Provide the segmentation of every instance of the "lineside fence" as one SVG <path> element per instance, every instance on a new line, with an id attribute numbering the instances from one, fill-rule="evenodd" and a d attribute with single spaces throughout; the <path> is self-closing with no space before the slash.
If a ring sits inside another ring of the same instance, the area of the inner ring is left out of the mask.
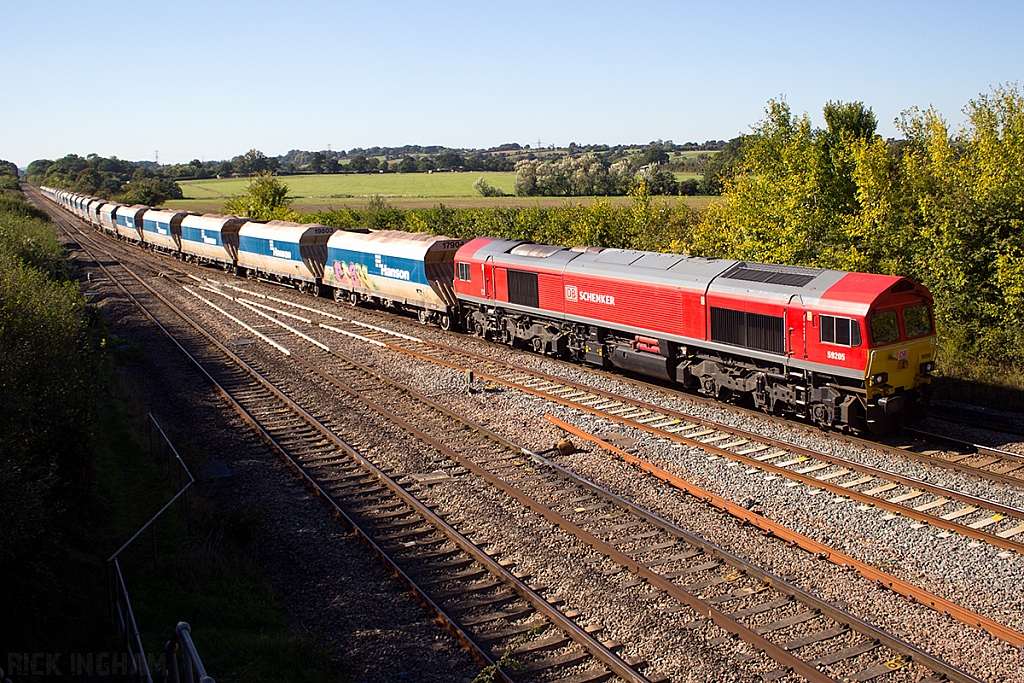
<path id="1" fill-rule="evenodd" d="M 118 557 L 124 551 L 149 529 L 151 535 L 154 568 L 158 563 L 156 532 L 156 521 L 177 502 L 191 534 L 188 490 L 196 482 L 189 469 L 152 414 L 148 414 L 148 432 L 151 456 L 155 459 L 170 487 L 178 487 L 174 496 L 107 560 L 108 588 L 112 623 L 123 638 L 125 650 L 129 656 L 130 676 L 145 683 L 153 683 L 154 679 L 144 650 Z M 215 683 L 207 674 L 191 638 L 189 624 L 180 621 L 165 647 L 166 663 L 158 680 L 180 683 L 178 657 L 180 650 L 186 682 L 192 683 L 196 674 L 200 683 Z"/>

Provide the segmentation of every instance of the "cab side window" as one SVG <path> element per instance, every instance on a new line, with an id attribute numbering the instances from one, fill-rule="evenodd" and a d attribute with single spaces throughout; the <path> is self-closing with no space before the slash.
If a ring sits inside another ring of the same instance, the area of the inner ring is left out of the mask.
<path id="1" fill-rule="evenodd" d="M 471 264 L 466 262 L 459 262 L 457 265 L 457 276 L 460 281 L 471 281 Z"/>
<path id="2" fill-rule="evenodd" d="M 858 321 L 849 318 L 824 315 L 819 315 L 820 339 L 822 343 L 856 347 L 861 345 L 862 341 L 860 326 Z"/>

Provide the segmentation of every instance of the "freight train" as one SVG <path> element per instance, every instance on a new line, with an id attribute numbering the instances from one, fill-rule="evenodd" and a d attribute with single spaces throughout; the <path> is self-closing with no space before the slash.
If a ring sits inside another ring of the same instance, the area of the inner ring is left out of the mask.
<path id="1" fill-rule="evenodd" d="M 272 280 L 354 305 L 368 303 L 415 312 L 421 322 L 601 368 L 613 367 L 678 384 L 722 400 L 745 401 L 767 412 L 797 416 L 824 427 L 882 434 L 923 416 L 935 364 L 936 338 L 931 294 L 922 285 L 901 277 L 598 247 L 562 247 L 486 237 L 467 240 L 396 231 L 347 231 L 332 227 L 158 210 L 143 206 L 125 206 L 44 186 L 45 196 L 112 236 L 189 261 L 217 266 L 239 275 Z"/>

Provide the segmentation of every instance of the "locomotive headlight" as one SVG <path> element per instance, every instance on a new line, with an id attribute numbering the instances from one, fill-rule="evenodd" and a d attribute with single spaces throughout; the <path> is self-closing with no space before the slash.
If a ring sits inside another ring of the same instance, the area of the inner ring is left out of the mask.
<path id="1" fill-rule="evenodd" d="M 931 361 L 920 364 L 920 374 L 928 374 L 934 372 L 935 368 L 935 364 L 934 361 Z"/>
<path id="2" fill-rule="evenodd" d="M 871 386 L 878 386 L 886 384 L 888 380 L 888 376 L 887 372 L 883 372 L 872 376 L 871 379 Z"/>

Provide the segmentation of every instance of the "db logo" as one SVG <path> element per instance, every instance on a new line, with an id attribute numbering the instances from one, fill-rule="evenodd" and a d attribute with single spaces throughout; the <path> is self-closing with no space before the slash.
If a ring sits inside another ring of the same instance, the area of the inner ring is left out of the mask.
<path id="1" fill-rule="evenodd" d="M 898 354 L 898 359 L 901 360 L 905 360 L 908 358 L 909 354 L 909 349 L 901 349 Z"/>
<path id="2" fill-rule="evenodd" d="M 573 285 L 565 285 L 565 300 L 573 302 L 578 302 L 578 290 L 577 286 Z"/>

